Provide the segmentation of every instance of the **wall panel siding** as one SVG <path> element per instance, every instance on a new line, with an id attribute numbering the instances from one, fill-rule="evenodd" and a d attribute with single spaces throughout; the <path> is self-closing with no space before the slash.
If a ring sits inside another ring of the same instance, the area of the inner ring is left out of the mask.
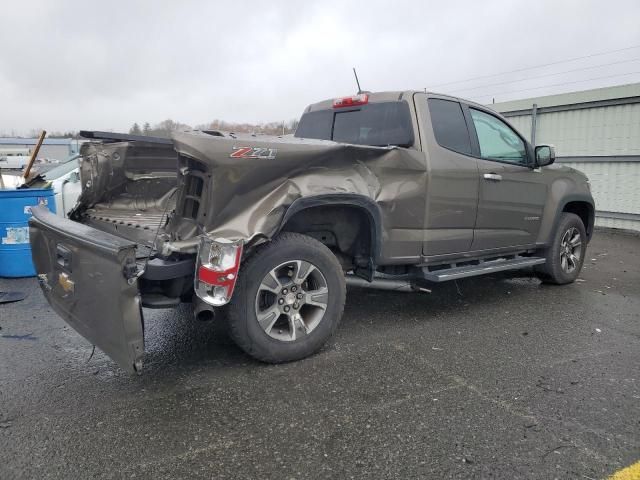
<path id="1" fill-rule="evenodd" d="M 555 145 L 558 156 L 593 156 L 616 155 L 640 155 L 640 104 L 632 104 L 539 114 L 537 120 L 536 143 L 549 143 Z M 530 116 L 526 116 L 530 125 Z"/>
<path id="2" fill-rule="evenodd" d="M 590 179 L 592 194 L 596 202 L 597 210 L 601 211 L 634 214 L 640 215 L 640 162 L 572 162 L 563 164 L 577 169 L 585 173 Z"/>
<path id="3" fill-rule="evenodd" d="M 596 224 L 605 227 L 630 229 L 640 231 L 640 163 L 637 159 L 640 154 L 640 104 L 636 101 L 640 84 L 629 86 L 583 92 L 578 100 L 589 102 L 614 98 L 609 91 L 625 91 L 631 99 L 630 92 L 637 96 L 627 103 L 624 95 L 617 104 L 571 107 L 572 100 L 579 93 L 490 105 L 502 113 L 515 112 L 507 119 L 529 140 L 531 132 L 531 113 L 517 114 L 536 103 L 547 108 L 557 106 L 559 111 L 537 112 L 536 144 L 555 144 L 558 162 L 583 171 L 589 178 L 597 209 Z M 563 157 L 604 157 L 587 161 L 563 161 Z M 625 156 L 634 156 L 636 161 L 626 161 Z"/>
<path id="4" fill-rule="evenodd" d="M 531 115 L 522 115 L 520 116 L 515 116 L 507 118 L 510 124 L 514 127 L 529 141 L 531 141 Z"/>
<path id="5" fill-rule="evenodd" d="M 597 215 L 595 224 L 600 227 L 620 229 L 638 231 L 640 231 L 640 223 L 639 221 L 623 219 L 609 218 L 598 216 Z"/>

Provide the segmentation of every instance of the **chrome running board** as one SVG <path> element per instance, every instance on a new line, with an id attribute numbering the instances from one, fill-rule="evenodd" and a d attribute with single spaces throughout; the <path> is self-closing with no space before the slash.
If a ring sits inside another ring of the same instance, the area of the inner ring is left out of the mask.
<path id="1" fill-rule="evenodd" d="M 540 257 L 526 257 L 516 256 L 509 258 L 502 258 L 493 260 L 485 261 L 480 260 L 473 264 L 461 266 L 456 266 L 454 263 L 451 267 L 433 270 L 428 267 L 423 267 L 423 271 L 424 279 L 433 282 L 441 282 L 463 278 L 482 275 L 491 273 L 540 265 L 545 263 L 545 259 Z"/>

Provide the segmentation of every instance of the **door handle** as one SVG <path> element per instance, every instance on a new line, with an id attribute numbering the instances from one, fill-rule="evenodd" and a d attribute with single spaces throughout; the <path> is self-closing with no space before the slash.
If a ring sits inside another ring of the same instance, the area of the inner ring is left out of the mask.
<path id="1" fill-rule="evenodd" d="M 498 174 L 492 173 L 486 173 L 483 175 L 484 179 L 494 181 L 500 181 L 502 180 L 502 176 Z"/>

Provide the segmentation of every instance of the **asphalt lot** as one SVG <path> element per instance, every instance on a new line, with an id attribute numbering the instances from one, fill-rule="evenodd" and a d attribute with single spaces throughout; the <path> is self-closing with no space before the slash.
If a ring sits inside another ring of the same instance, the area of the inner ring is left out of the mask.
<path id="1" fill-rule="evenodd" d="M 528 276 L 497 275 L 435 286 L 430 295 L 351 289 L 343 322 L 332 342 L 316 356 L 296 363 L 270 367 L 251 360 L 232 344 L 218 324 L 194 321 L 186 307 L 176 311 L 145 311 L 147 350 L 143 377 L 128 376 L 98 350 L 90 361 L 91 346 L 50 310 L 33 279 L 0 280 L 0 291 L 23 290 L 30 294 L 23 302 L 0 306 L 0 478 L 499 478 L 602 478 L 640 459 L 640 237 L 597 232 L 590 246 L 580 282 L 564 287 L 545 286 Z"/>

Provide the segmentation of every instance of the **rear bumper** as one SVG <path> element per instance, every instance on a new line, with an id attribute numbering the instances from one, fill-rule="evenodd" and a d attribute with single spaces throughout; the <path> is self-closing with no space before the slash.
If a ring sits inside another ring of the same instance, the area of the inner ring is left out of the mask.
<path id="1" fill-rule="evenodd" d="M 160 258 L 153 258 L 147 262 L 142 278 L 153 281 L 171 280 L 176 278 L 187 277 L 193 275 L 195 271 L 196 257 L 174 261 L 164 260 Z"/>

